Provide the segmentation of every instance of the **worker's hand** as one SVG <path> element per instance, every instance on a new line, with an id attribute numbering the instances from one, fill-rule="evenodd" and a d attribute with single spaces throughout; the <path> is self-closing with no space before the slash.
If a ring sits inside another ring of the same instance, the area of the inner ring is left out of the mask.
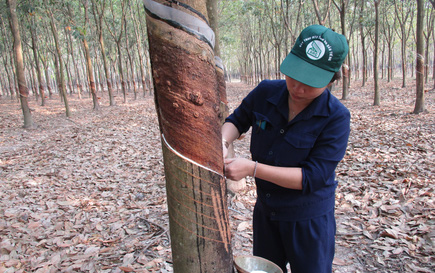
<path id="1" fill-rule="evenodd" d="M 237 181 L 247 176 L 252 176 L 254 172 L 255 164 L 255 162 L 248 159 L 242 158 L 232 158 L 228 159 L 224 159 L 225 169 L 225 176 L 230 179 L 236 181 Z"/>

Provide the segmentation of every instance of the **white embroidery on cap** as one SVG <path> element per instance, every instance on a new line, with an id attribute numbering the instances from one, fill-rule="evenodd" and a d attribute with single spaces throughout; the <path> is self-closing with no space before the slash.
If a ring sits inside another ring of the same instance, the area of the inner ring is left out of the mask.
<path id="1" fill-rule="evenodd" d="M 318 40 L 314 40 L 307 45 L 306 50 L 307 57 L 313 60 L 318 60 L 324 56 L 325 52 L 325 44 Z"/>

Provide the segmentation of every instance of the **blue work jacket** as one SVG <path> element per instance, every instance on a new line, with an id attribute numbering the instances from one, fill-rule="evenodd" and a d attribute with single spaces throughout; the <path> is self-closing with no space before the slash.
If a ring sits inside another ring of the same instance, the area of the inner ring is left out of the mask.
<path id="1" fill-rule="evenodd" d="M 288 92 L 285 80 L 264 80 L 244 98 L 241 104 L 226 120 L 236 126 L 240 134 L 247 132 L 252 127 L 250 151 L 254 161 L 274 166 L 293 167 L 301 167 L 303 176 L 302 190 L 294 190 L 285 188 L 264 180 L 256 178 L 257 192 L 257 205 L 261 205 L 273 220 L 294 221 L 310 219 L 324 214 L 334 209 L 335 201 L 335 191 L 337 184 L 335 180 L 335 168 L 345 153 L 350 132 L 350 111 L 327 89 L 292 120 L 288 123 Z"/>

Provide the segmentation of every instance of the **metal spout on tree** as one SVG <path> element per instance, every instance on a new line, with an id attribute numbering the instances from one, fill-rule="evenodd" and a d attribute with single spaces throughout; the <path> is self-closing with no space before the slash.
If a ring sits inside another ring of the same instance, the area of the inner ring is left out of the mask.
<path id="1" fill-rule="evenodd" d="M 152 72 L 155 90 L 155 99 L 161 134 L 164 160 L 171 243 L 174 272 L 233 272 L 233 264 L 231 246 L 231 237 L 226 196 L 226 185 L 223 173 L 223 160 L 222 156 L 219 83 L 217 75 L 213 50 L 214 42 L 214 34 L 207 22 L 207 0 L 173 1 L 160 1 L 144 0 Z"/>

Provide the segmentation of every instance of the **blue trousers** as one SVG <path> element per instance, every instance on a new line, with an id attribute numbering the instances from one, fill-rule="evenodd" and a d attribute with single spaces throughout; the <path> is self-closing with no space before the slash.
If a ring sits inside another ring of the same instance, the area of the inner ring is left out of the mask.
<path id="1" fill-rule="evenodd" d="M 312 219 L 300 221 L 272 221 L 257 202 L 254 209 L 253 222 L 253 254 L 267 259 L 273 262 L 282 268 L 283 272 L 287 272 L 286 265 L 290 262 L 291 273 L 331 273 L 333 260 L 335 251 L 335 242 L 336 224 L 333 210 L 325 215 Z"/>

